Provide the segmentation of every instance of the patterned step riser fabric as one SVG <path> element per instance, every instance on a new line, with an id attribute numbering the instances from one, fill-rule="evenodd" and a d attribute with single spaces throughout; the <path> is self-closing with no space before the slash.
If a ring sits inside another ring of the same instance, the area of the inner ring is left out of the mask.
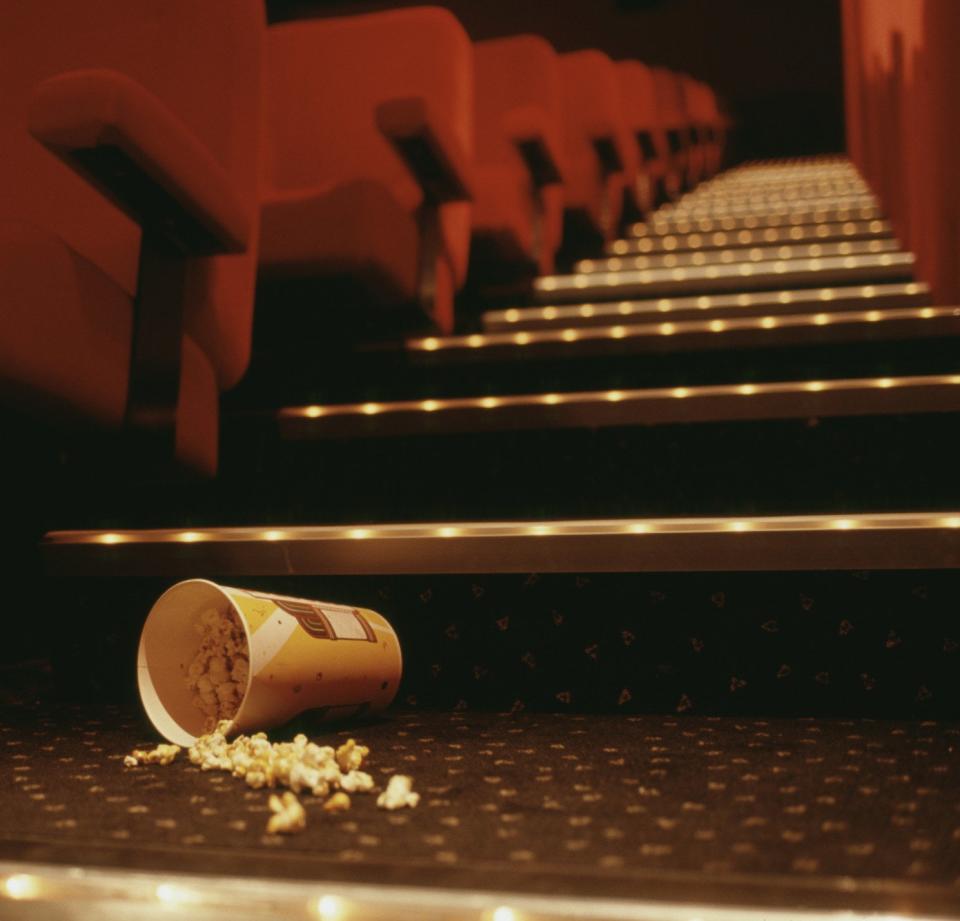
<path id="1" fill-rule="evenodd" d="M 632 713 L 851 715 L 921 718 L 955 718 L 960 700 L 960 629 L 956 616 L 960 595 L 960 573 L 904 572 L 495 575 L 223 579 L 229 584 L 369 607 L 386 615 L 397 629 L 404 652 L 404 677 L 398 700 L 405 705 L 430 708 Z M 40 683 L 68 698 L 134 700 L 134 658 L 139 629 L 151 605 L 170 580 L 65 581 L 38 603 L 49 608 L 22 622 L 7 653 L 53 663 Z M 8 674 L 6 694 L 14 699 L 33 692 L 23 671 Z"/>

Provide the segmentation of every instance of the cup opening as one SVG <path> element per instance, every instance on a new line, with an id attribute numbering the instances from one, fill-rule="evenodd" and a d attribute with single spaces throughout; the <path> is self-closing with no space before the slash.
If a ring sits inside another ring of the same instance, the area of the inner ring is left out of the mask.
<path id="1" fill-rule="evenodd" d="M 199 650 L 203 638 L 194 627 L 203 611 L 214 609 L 223 616 L 233 616 L 242 626 L 248 662 L 250 657 L 250 635 L 245 619 L 236 609 L 229 595 L 214 583 L 204 580 L 190 580 L 173 585 L 157 601 L 149 613 L 142 632 L 138 652 L 138 683 L 141 699 L 148 717 L 159 733 L 171 742 L 184 746 L 192 745 L 205 731 L 205 715 L 194 703 L 194 694 L 187 682 L 188 670 Z M 248 672 L 241 699 L 233 716 L 241 709 L 249 691 L 251 676 Z"/>

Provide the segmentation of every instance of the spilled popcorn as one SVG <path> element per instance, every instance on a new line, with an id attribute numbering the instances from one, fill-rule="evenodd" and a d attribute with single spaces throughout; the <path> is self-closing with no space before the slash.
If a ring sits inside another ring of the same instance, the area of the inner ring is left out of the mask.
<path id="1" fill-rule="evenodd" d="M 394 810 L 406 807 L 414 808 L 418 805 L 420 797 L 418 793 L 412 791 L 412 778 L 405 775 L 394 775 L 390 780 L 385 791 L 378 796 L 377 807 L 389 810 Z"/>
<path id="2" fill-rule="evenodd" d="M 269 818 L 266 830 L 268 834 L 293 833 L 304 830 L 306 823 L 306 814 L 296 795 L 286 790 L 280 797 L 273 793 L 269 800 L 269 808 L 274 814 Z"/>
<path id="3" fill-rule="evenodd" d="M 124 758 L 124 765 L 128 767 L 138 766 L 140 764 L 158 764 L 166 766 L 173 762 L 181 750 L 180 746 L 173 744 L 159 744 L 151 751 L 136 749 Z"/>
<path id="4" fill-rule="evenodd" d="M 246 637 L 240 621 L 232 611 L 220 612 L 212 608 L 199 613 L 193 628 L 200 637 L 200 645 L 187 670 L 185 682 L 193 694 L 192 703 L 204 716 L 204 730 L 211 733 L 219 721 L 234 718 L 245 694 L 249 668 L 249 661 Z"/>
<path id="5" fill-rule="evenodd" d="M 263 731 L 250 736 L 241 735 L 228 742 L 227 738 L 234 724 L 229 720 L 220 720 L 212 732 L 199 737 L 187 752 L 190 762 L 204 771 L 217 770 L 230 773 L 254 789 L 284 787 L 288 788 L 281 796 L 271 795 L 269 803 L 272 814 L 266 828 L 269 834 L 299 832 L 306 826 L 306 814 L 296 795 L 304 792 L 325 799 L 324 812 L 336 813 L 348 810 L 351 805 L 349 794 L 372 792 L 375 785 L 372 775 L 361 770 L 370 750 L 351 738 L 337 748 L 311 743 L 304 734 L 298 734 L 292 742 L 271 743 Z M 377 799 L 378 807 L 390 810 L 418 805 L 420 795 L 412 791 L 412 779 L 404 774 L 391 777 L 386 789 Z M 127 767 L 153 763 L 170 764 L 181 749 L 174 745 L 159 745 L 153 752 L 136 751 L 124 758 Z"/>

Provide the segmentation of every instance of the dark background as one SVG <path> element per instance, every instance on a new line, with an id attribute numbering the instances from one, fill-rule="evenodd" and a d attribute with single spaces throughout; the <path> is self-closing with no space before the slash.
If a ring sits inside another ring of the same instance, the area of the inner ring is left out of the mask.
<path id="1" fill-rule="evenodd" d="M 687 72 L 714 85 L 738 124 L 730 161 L 839 151 L 844 148 L 840 12 L 838 0 L 437 0 L 459 18 L 474 41 L 529 31 L 545 36 L 560 52 L 595 46 L 616 58 L 633 57 Z M 270 21 L 343 15 L 424 4 L 414 0 L 267 0 Z"/>

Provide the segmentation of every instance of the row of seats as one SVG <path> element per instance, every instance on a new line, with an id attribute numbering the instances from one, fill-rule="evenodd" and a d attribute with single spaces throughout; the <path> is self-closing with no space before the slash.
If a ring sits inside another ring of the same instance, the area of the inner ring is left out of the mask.
<path id="1" fill-rule="evenodd" d="M 848 153 L 882 201 L 899 240 L 916 254 L 918 274 L 930 283 L 936 303 L 956 303 L 960 298 L 960 261 L 956 244 L 960 233 L 960 181 L 954 160 L 960 141 L 960 60 L 956 52 L 956 38 L 960 31 L 960 2 L 946 0 L 842 0 Z"/>
<path id="2" fill-rule="evenodd" d="M 7 161 L 0 179 L 0 298 L 7 318 L 0 333 L 0 381 L 4 395 L 108 426 L 175 427 L 175 454 L 185 465 L 208 473 L 216 468 L 218 395 L 242 379 L 250 358 L 254 301 L 276 284 L 284 295 L 269 301 L 271 311 L 299 299 L 316 311 L 343 311 L 343 301 L 323 298 L 323 283 L 343 278 L 355 282 L 356 302 L 417 306 L 434 329 L 451 331 L 455 295 L 465 282 L 471 251 L 548 273 L 560 245 L 582 232 L 602 243 L 617 234 L 624 213 L 643 214 L 662 194 L 675 195 L 718 169 L 725 126 L 712 90 L 692 78 L 588 50 L 560 55 L 541 37 L 519 36 L 472 44 L 459 22 L 446 10 L 426 7 L 265 27 L 263 0 L 172 0 L 135 4 L 105 0 L 92 9 L 66 0 L 15 0 L 4 17 L 8 51 L 0 64 L 0 139 Z"/>

